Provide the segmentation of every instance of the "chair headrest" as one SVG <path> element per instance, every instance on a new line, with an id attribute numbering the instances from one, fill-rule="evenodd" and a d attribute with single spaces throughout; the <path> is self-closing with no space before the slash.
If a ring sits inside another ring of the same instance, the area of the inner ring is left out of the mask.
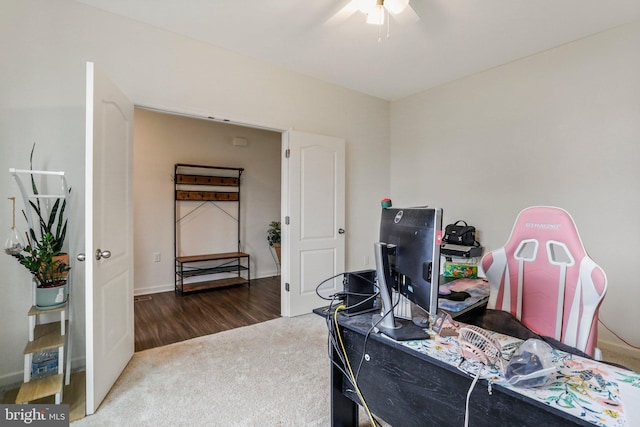
<path id="1" fill-rule="evenodd" d="M 518 215 L 509 238 L 505 246 L 508 252 L 512 251 L 525 259 L 529 257 L 535 257 L 535 253 L 540 249 L 554 255 L 550 257 L 550 262 L 561 264 L 572 264 L 577 259 L 583 258 L 586 253 L 574 221 L 568 212 L 561 208 L 542 206 L 536 206 L 524 209 Z"/>

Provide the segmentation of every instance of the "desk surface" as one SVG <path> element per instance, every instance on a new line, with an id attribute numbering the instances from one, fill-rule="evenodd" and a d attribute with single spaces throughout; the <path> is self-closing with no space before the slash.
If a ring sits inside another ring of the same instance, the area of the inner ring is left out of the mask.
<path id="1" fill-rule="evenodd" d="M 447 311 L 455 318 L 465 315 L 478 307 L 486 306 L 489 299 L 490 289 L 489 283 L 485 280 L 481 279 L 449 278 L 441 277 L 439 287 L 438 309 Z M 458 292 L 467 292 L 470 296 L 466 299 L 462 301 L 454 301 L 446 299 L 443 295 L 448 294 L 453 291 Z"/>
<path id="2" fill-rule="evenodd" d="M 525 389 L 512 386 L 499 376 L 499 372 L 472 362 L 464 362 L 462 367 L 471 374 L 475 374 L 478 368 L 484 369 L 481 376 L 508 394 L 525 397 L 530 403 L 549 408 L 552 412 L 562 413 L 580 420 L 581 425 L 584 421 L 599 426 L 616 426 L 621 427 L 638 425 L 640 420 L 629 421 L 625 418 L 620 391 L 622 385 L 629 385 L 636 393 L 636 399 L 640 393 L 640 373 L 633 372 L 592 360 L 553 349 L 553 361 L 558 370 L 550 382 L 545 387 Z M 387 341 L 389 345 L 430 361 L 451 370 L 457 370 L 462 359 L 458 352 L 459 344 L 456 337 L 441 337 L 434 334 L 430 340 L 396 342 L 379 335 L 372 336 L 371 339 Z M 342 317 L 339 322 L 341 326 L 364 335 L 371 326 L 371 313 L 348 318 Z M 521 340 L 500 334 L 495 334 L 503 347 L 503 351 L 509 358 Z"/>

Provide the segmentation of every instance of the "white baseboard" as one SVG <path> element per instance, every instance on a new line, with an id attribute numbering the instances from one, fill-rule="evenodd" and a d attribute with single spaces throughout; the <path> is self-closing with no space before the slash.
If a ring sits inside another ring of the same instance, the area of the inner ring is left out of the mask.
<path id="1" fill-rule="evenodd" d="M 2 394 L 8 390 L 12 389 L 17 388 L 22 384 L 23 380 L 23 371 L 19 371 L 21 372 L 16 372 L 7 374 L 0 376 L 0 394 Z"/>
<path id="2" fill-rule="evenodd" d="M 280 272 L 276 270 L 272 270 L 274 271 L 262 272 L 258 275 L 257 276 L 252 278 L 253 279 L 257 279 L 271 277 L 277 276 L 281 273 Z"/>
<path id="3" fill-rule="evenodd" d="M 598 347 L 604 350 L 608 350 L 627 355 L 631 357 L 640 359 L 640 349 L 636 349 L 628 346 L 628 345 L 617 342 L 615 342 L 599 339 L 598 342 Z"/>
<path id="4" fill-rule="evenodd" d="M 173 291 L 175 286 L 172 282 L 171 284 L 154 286 L 149 287 L 135 288 L 134 291 L 134 296 L 144 295 L 164 292 Z"/>
<path id="5" fill-rule="evenodd" d="M 10 373 L 0 376 L 0 394 L 8 390 L 14 389 L 19 387 L 23 382 L 24 376 L 24 370 L 19 371 Z M 71 371 L 73 372 L 85 370 L 86 366 L 86 361 L 85 357 L 78 358 L 72 359 L 71 364 Z"/>
<path id="6" fill-rule="evenodd" d="M 152 294 L 171 291 L 174 291 L 175 283 L 160 285 L 155 286 L 134 288 L 134 297 L 137 296 Z M 276 276 L 279 275 L 279 271 L 275 270 L 272 271 L 262 272 L 251 279 L 257 279 Z"/>

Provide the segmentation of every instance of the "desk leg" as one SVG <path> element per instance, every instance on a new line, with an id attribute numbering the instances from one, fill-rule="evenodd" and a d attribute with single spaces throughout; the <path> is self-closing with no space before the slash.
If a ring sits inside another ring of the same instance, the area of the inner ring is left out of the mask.
<path id="1" fill-rule="evenodd" d="M 331 363 L 331 427 L 357 427 L 359 422 L 358 417 L 358 405 L 343 394 L 343 384 L 346 380 L 341 371 L 334 363 Z M 332 347 L 331 352 L 331 358 L 337 365 L 341 363 L 339 359 L 334 358 L 334 350 Z"/>

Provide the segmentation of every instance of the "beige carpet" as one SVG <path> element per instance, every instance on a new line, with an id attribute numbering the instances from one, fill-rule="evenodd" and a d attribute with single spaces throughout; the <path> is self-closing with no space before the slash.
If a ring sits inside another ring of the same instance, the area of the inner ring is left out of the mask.
<path id="1" fill-rule="evenodd" d="M 223 332 L 137 353 L 95 414 L 73 423 L 73 427 L 90 426 L 325 426 L 330 425 L 329 390 L 329 362 L 327 354 L 327 332 L 324 318 L 310 314 L 294 318 L 281 318 L 251 326 Z"/>

